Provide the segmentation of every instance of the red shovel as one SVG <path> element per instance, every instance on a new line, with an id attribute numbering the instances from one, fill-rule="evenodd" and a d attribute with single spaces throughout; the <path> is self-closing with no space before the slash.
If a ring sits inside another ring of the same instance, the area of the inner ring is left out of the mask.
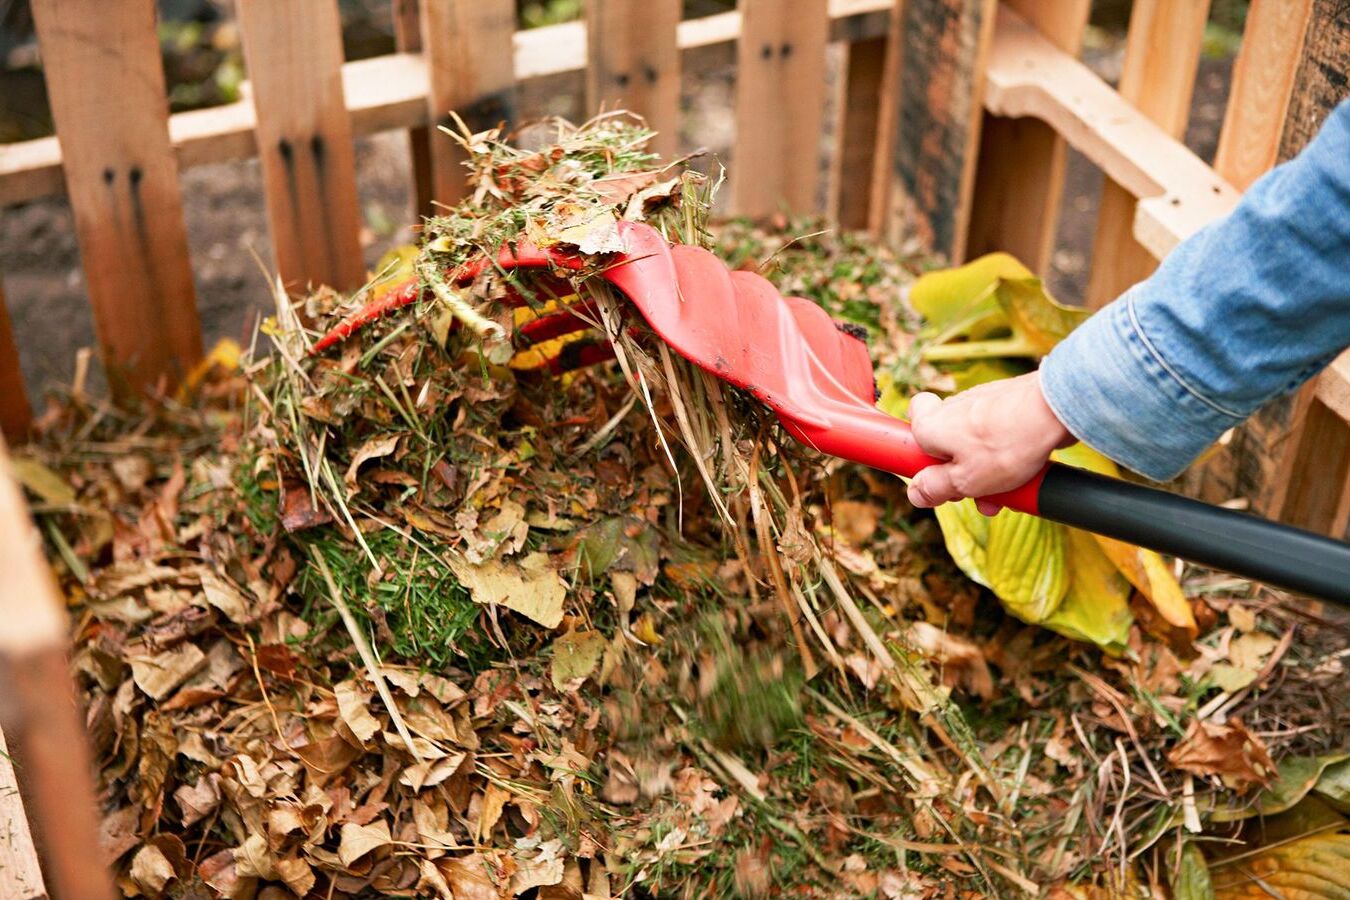
<path id="1" fill-rule="evenodd" d="M 626 250 L 604 269 L 603 277 L 634 304 L 653 331 L 675 351 L 712 374 L 748 391 L 773 410 L 786 431 L 818 451 L 907 477 L 938 461 L 918 448 L 907 423 L 876 409 L 870 357 L 862 341 L 838 328 L 825 312 L 808 300 L 782 297 L 768 281 L 750 272 L 730 271 L 714 254 L 700 248 L 669 244 L 656 230 L 640 223 L 619 223 Z M 1052 462 L 1029 482 L 1014 490 L 982 499 L 1013 509 L 1337 603 L 1350 604 L 1350 545 L 1280 524 Z M 583 268 L 583 260 L 558 249 L 544 250 L 523 242 L 501 249 L 496 260 L 478 259 L 449 273 L 450 282 L 468 283 L 493 262 L 503 269 L 538 267 Z M 344 321 L 314 346 L 319 353 L 386 312 L 416 300 L 420 293 L 414 280 Z M 537 340 L 588 327 L 588 323 L 565 311 L 525 325 Z"/>

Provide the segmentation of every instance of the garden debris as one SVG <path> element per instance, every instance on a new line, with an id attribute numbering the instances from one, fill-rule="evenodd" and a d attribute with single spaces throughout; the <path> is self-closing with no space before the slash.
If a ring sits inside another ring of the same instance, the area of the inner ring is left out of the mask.
<path id="1" fill-rule="evenodd" d="M 269 355 L 218 354 L 188 396 L 126 409 L 75 393 L 53 402 L 16 466 L 45 534 L 74 618 L 74 665 L 99 766 L 107 851 L 126 896 L 618 897 L 623 896 L 1092 896 L 1205 882 L 1238 897 L 1249 862 L 1279 881 L 1294 852 L 1343 852 L 1346 734 L 1343 628 L 1249 585 L 1189 570 L 1173 593 L 1167 567 L 1064 533 L 1036 538 L 1061 567 L 997 559 L 999 518 L 945 534 L 959 562 L 1027 601 L 1017 614 L 1108 645 L 1112 653 L 1022 622 L 966 577 L 947 554 L 937 518 L 909 507 L 900 482 L 797 446 L 747 399 L 662 351 L 598 283 L 615 221 L 640 218 L 678 240 L 705 245 L 868 333 L 889 409 L 916 388 L 955 389 L 973 365 L 925 358 L 919 316 L 899 300 L 924 261 L 808 222 L 708 225 L 714 181 L 648 155 L 641 123 L 612 114 L 579 127 L 553 122 L 539 146 L 515 148 L 494 131 L 464 136 L 472 175 L 470 199 L 425 224 L 422 252 L 397 254 L 355 295 L 278 296 Z M 592 302 L 578 313 L 615 342 L 616 364 L 565 373 L 513 367 L 515 313 L 507 294 L 537 312 L 572 294 Z M 436 289 L 436 274 L 523 235 L 573 246 L 586 262 L 576 271 L 510 276 L 491 269 L 451 299 Z M 421 272 L 428 289 L 313 355 L 314 338 L 408 275 Z M 1320 830 L 1279 845 L 1258 829 L 1261 809 L 1277 810 Z M 946 331 L 997 342 L 997 308 L 980 307 L 981 323 Z M 1170 627 L 1159 639 L 1140 626 L 1150 608 Z M 981 358 L 986 373 L 1026 364 Z"/>

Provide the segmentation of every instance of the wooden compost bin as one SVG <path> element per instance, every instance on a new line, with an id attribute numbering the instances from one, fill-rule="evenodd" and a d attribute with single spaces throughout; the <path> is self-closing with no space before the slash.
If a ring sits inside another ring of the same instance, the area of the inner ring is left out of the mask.
<path id="1" fill-rule="evenodd" d="M 152 0 L 32 0 L 58 136 L 0 146 L 0 206 L 65 192 L 71 200 L 100 349 L 117 385 L 165 389 L 203 352 L 178 177 L 186 166 L 258 156 L 275 259 L 284 282 L 353 288 L 363 280 L 352 135 L 408 128 L 418 210 L 456 199 L 462 188 L 455 144 L 429 136 L 454 108 L 475 128 L 514 118 L 517 85 L 585 70 L 589 106 L 622 105 L 645 115 L 661 133 L 659 151 L 671 153 L 678 128 L 681 57 L 689 49 L 736 43 L 738 63 L 732 211 L 756 217 L 785 209 L 825 212 L 847 227 L 913 234 L 954 261 L 1006 249 L 1044 273 L 1053 249 L 1067 150 L 1072 145 L 1107 174 L 1087 303 L 1100 306 L 1146 275 L 1179 241 L 1228 211 L 1257 176 L 1301 149 L 1346 90 L 1350 19 L 1344 0 L 1253 0 L 1213 169 L 1182 145 L 1209 0 L 1135 0 L 1120 88 L 1112 89 L 1078 61 L 1090 0 L 740 0 L 740 11 L 680 22 L 681 0 L 590 0 L 588 20 L 516 33 L 514 0 L 394 0 L 400 53 L 345 64 L 335 0 L 236 0 L 251 83 L 245 99 L 227 106 L 169 116 Z M 58 595 L 16 485 L 0 474 L 0 723 L 20 768 L 21 804 L 8 758 L 0 754 L 0 897 L 106 898 L 114 892 L 99 855 L 90 762 L 66 664 L 67 632 Z M 1340 536 L 1350 519 L 1350 355 L 1343 355 L 1294 398 L 1266 409 L 1188 481 L 1209 500 L 1244 496 L 1263 514 Z M 10 324 L 0 301 L 0 425 L 10 442 L 23 441 L 30 415 Z M 828 43 L 845 47 L 829 167 L 810 150 L 823 131 Z"/>

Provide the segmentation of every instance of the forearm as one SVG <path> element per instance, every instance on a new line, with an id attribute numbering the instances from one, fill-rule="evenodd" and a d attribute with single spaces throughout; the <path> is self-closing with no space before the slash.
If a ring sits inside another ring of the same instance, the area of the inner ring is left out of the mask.
<path id="1" fill-rule="evenodd" d="M 1269 173 L 1248 191 L 1231 216 L 1205 229 L 1178 247 L 1152 276 L 1076 330 L 1045 360 L 1041 372 L 1042 389 L 1052 410 L 1075 436 L 1127 467 L 1160 481 L 1177 475 L 1210 442 L 1272 398 L 1296 389 L 1350 343 L 1350 100 L 1335 110 L 1321 133 L 1299 158 Z"/>

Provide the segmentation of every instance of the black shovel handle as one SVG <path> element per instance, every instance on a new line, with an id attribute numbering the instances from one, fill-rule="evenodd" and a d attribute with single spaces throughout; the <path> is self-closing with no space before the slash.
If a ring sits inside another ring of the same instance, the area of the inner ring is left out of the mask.
<path id="1" fill-rule="evenodd" d="M 1327 601 L 1350 606 L 1350 544 L 1284 525 L 1155 489 L 1052 462 L 1038 491 L 1039 513 L 1044 518 Z"/>

